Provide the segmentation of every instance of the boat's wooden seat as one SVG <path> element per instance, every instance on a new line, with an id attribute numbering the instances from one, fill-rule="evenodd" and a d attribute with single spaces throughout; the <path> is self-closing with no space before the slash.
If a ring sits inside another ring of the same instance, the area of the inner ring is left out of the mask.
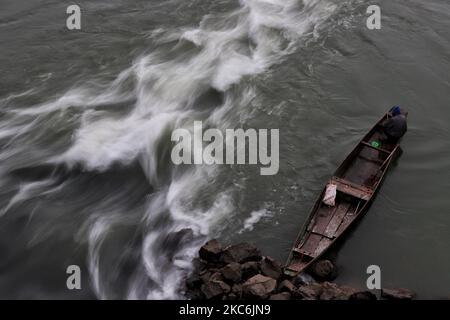
<path id="1" fill-rule="evenodd" d="M 312 258 L 314 258 L 313 254 L 304 250 L 303 248 L 294 247 L 293 250 L 293 252 L 302 256 L 306 256 Z"/>
<path id="2" fill-rule="evenodd" d="M 331 183 L 335 184 L 337 187 L 338 191 L 366 201 L 370 200 L 373 194 L 373 190 L 364 186 L 356 184 L 344 179 L 338 177 L 334 177 L 331 179 Z"/>
<path id="3" fill-rule="evenodd" d="M 308 265 L 309 264 L 304 262 L 298 261 L 300 262 L 294 262 L 286 267 L 285 270 L 285 274 L 292 277 L 296 275 Z"/>
<path id="4" fill-rule="evenodd" d="M 316 232 L 315 231 L 308 228 L 307 231 L 311 233 L 312 234 L 327 238 L 331 240 L 335 239 L 334 238 L 322 233 Z"/>
<path id="5" fill-rule="evenodd" d="M 365 141 L 361 141 L 361 142 L 363 145 L 378 151 L 389 154 L 392 152 L 388 150 L 382 148 L 376 147 Z"/>

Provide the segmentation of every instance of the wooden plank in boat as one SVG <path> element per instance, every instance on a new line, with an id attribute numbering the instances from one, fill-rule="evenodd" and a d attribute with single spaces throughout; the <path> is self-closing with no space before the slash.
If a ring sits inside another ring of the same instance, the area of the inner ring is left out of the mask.
<path id="1" fill-rule="evenodd" d="M 310 252 L 306 252 L 303 248 L 295 248 L 293 249 L 294 253 L 296 253 L 300 256 L 307 256 L 311 258 L 313 258 L 313 257 Z"/>
<path id="2" fill-rule="evenodd" d="M 297 261 L 299 262 L 294 262 L 287 267 L 288 270 L 291 270 L 295 272 L 299 272 L 300 271 L 305 267 L 306 263 L 307 262 Z"/>
<path id="3" fill-rule="evenodd" d="M 360 142 L 365 146 L 375 150 L 381 152 L 389 154 L 391 153 L 391 151 L 381 148 L 373 146 L 370 143 L 363 141 Z"/>
<path id="4" fill-rule="evenodd" d="M 347 180 L 340 178 L 336 177 L 332 177 L 331 183 L 335 184 L 337 186 L 337 190 L 343 193 L 348 194 L 357 198 L 368 201 L 372 197 L 373 191 L 367 187 L 355 184 Z"/>
<path id="5" fill-rule="evenodd" d="M 327 227 L 324 233 L 324 235 L 328 237 L 329 238 L 333 238 L 336 236 L 336 232 L 342 222 L 344 217 L 348 211 L 350 207 L 350 203 L 346 202 L 340 204 L 335 213 L 333 217 Z"/>
<path id="6" fill-rule="evenodd" d="M 352 223 L 356 216 L 356 214 L 354 211 L 350 210 L 349 210 L 344 217 L 342 221 L 342 222 L 338 228 L 337 233 L 336 231 L 336 236 L 340 235 L 347 227 L 349 225 Z"/>
<path id="7" fill-rule="evenodd" d="M 332 242 L 333 241 L 325 237 L 321 239 L 314 253 L 315 258 L 316 257 L 320 255 Z"/>
<path id="8" fill-rule="evenodd" d="M 313 232 L 315 231 L 309 231 L 313 234 L 315 234 L 320 236 L 330 238 L 328 239 L 334 240 L 332 238 L 328 237 L 324 234 L 322 233 L 323 234 L 317 233 Z"/>
<path id="9" fill-rule="evenodd" d="M 315 257 L 314 254 L 315 251 L 320 242 L 323 237 L 319 235 L 315 234 L 309 234 L 306 240 L 302 246 L 301 247 L 302 250 L 308 255 L 312 257 Z"/>
<path id="10" fill-rule="evenodd" d="M 315 223 L 315 224 L 312 231 L 317 234 L 322 235 L 333 216 L 334 212 L 337 208 L 335 207 L 322 206 L 319 210 L 316 216 Z"/>

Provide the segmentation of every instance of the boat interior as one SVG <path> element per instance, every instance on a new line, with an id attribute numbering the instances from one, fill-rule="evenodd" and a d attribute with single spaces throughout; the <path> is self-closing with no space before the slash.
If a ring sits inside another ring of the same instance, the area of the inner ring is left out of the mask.
<path id="1" fill-rule="evenodd" d="M 385 142 L 378 124 L 365 137 L 352 152 L 337 170 L 335 174 L 330 180 L 336 187 L 335 206 L 328 206 L 322 202 L 326 188 L 322 192 L 313 209 L 312 214 L 306 224 L 291 253 L 290 261 L 286 269 L 287 273 L 296 274 L 308 267 L 310 263 L 322 254 L 332 243 L 335 239 L 341 235 L 363 210 L 371 199 L 397 147 L 397 142 Z"/>

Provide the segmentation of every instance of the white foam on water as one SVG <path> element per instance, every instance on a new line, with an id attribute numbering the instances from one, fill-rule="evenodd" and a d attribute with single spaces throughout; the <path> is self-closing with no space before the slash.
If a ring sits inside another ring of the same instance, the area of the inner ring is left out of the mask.
<path id="1" fill-rule="evenodd" d="M 15 205 L 24 201 L 31 199 L 35 197 L 46 195 L 51 193 L 56 190 L 61 186 L 57 187 L 50 188 L 54 183 L 53 179 L 46 179 L 41 181 L 31 182 L 22 184 L 17 192 L 10 200 L 6 206 L 0 212 L 0 217 L 5 214 Z"/>
<path id="2" fill-rule="evenodd" d="M 245 220 L 243 228 L 238 233 L 242 233 L 246 231 L 251 231 L 255 228 L 253 227 L 264 218 L 269 217 L 273 214 L 265 208 L 259 210 L 251 212 L 250 217 Z"/>
<path id="3" fill-rule="evenodd" d="M 104 289 L 101 281 L 100 258 L 100 253 L 101 247 L 106 236 L 116 221 L 115 216 L 105 215 L 98 218 L 92 223 L 89 231 L 88 240 L 89 244 L 88 253 L 89 258 L 88 261 L 88 267 L 94 289 L 99 299 L 106 299 L 108 296 Z"/>

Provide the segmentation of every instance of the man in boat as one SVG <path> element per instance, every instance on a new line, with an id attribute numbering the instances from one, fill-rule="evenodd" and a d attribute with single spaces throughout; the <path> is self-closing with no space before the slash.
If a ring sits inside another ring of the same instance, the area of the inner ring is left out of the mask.
<path id="1" fill-rule="evenodd" d="M 408 113 L 403 111 L 399 106 L 394 106 L 389 112 L 389 117 L 383 122 L 381 124 L 383 128 L 383 131 L 386 137 L 386 141 L 393 141 L 393 142 L 397 141 L 406 133 L 407 129 L 407 117 Z"/>

